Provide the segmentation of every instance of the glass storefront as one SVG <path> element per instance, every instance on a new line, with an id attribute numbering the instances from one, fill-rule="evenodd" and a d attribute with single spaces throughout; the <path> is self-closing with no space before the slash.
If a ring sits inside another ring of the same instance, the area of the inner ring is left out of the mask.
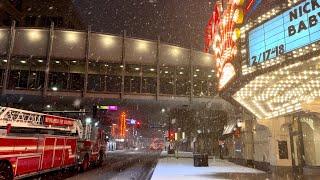
<path id="1" fill-rule="evenodd" d="M 293 119 L 290 131 L 291 148 L 292 162 L 292 166 L 297 170 L 302 170 L 303 167 L 313 167 L 320 166 L 320 121 L 319 114 L 311 113 L 305 113 L 294 116 Z"/>
<path id="2" fill-rule="evenodd" d="M 316 114 L 307 114 L 307 115 L 300 117 L 300 121 L 301 125 L 302 135 L 304 150 L 304 157 L 305 165 L 308 166 L 320 166 L 320 119 L 318 115 Z"/>

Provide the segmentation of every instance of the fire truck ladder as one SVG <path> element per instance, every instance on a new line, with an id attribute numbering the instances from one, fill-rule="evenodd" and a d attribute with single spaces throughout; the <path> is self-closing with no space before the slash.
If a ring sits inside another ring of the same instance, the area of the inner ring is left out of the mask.
<path id="1" fill-rule="evenodd" d="M 11 124 L 12 126 L 23 127 L 39 127 L 43 126 L 43 116 L 44 114 L 34 112 L 18 109 L 6 107 L 0 107 L 0 126 L 6 126 L 7 124 Z"/>
<path id="2" fill-rule="evenodd" d="M 18 109 L 7 107 L 0 107 L 0 127 L 4 127 L 8 125 L 9 124 L 13 127 L 35 128 L 41 129 L 60 130 L 64 131 L 68 131 L 72 133 L 76 133 L 77 132 L 80 137 L 83 136 L 83 130 L 82 126 L 81 121 L 77 120 L 74 121 L 74 125 L 71 127 L 55 127 L 48 125 L 44 124 L 44 121 L 46 114 L 29 111 Z"/>
<path id="3" fill-rule="evenodd" d="M 78 134 L 79 138 L 82 139 L 84 135 L 83 128 L 83 126 L 81 120 L 76 120 L 74 125 Z"/>

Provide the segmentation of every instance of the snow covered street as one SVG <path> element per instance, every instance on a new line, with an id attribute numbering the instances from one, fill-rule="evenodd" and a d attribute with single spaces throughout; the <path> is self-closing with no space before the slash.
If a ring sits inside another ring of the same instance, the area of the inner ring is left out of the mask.
<path id="1" fill-rule="evenodd" d="M 222 179 L 266 179 L 268 175 L 264 172 L 255 169 L 242 166 L 223 160 L 217 159 L 209 159 L 209 167 L 193 167 L 193 158 L 181 158 L 177 159 L 173 157 L 167 157 L 160 159 L 153 173 L 152 180 L 162 180 L 166 179 L 177 180 L 189 180 Z"/>

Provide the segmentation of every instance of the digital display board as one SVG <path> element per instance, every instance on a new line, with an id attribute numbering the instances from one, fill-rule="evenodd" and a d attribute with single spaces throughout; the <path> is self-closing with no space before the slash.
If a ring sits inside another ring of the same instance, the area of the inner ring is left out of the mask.
<path id="1" fill-rule="evenodd" d="M 274 18 L 261 25 L 249 32 L 249 51 L 250 57 L 249 64 L 250 66 L 258 64 L 274 58 L 282 54 L 292 51 L 296 49 L 310 44 L 316 41 L 320 40 L 320 0 L 307 0 L 293 7 L 289 10 Z"/>

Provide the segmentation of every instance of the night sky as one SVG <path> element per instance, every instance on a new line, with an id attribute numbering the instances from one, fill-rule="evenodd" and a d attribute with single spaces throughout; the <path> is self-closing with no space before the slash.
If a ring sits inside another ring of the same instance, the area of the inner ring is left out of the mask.
<path id="1" fill-rule="evenodd" d="M 86 25 L 91 25 L 93 31 L 100 32 L 104 32 L 114 34 L 121 34 L 125 29 L 127 32 L 127 36 L 146 39 L 156 40 L 159 34 L 162 42 L 179 45 L 187 48 L 192 47 L 199 50 L 203 50 L 204 29 L 210 17 L 212 6 L 209 0 L 74 0 L 75 5 L 78 7 L 81 17 Z"/>

